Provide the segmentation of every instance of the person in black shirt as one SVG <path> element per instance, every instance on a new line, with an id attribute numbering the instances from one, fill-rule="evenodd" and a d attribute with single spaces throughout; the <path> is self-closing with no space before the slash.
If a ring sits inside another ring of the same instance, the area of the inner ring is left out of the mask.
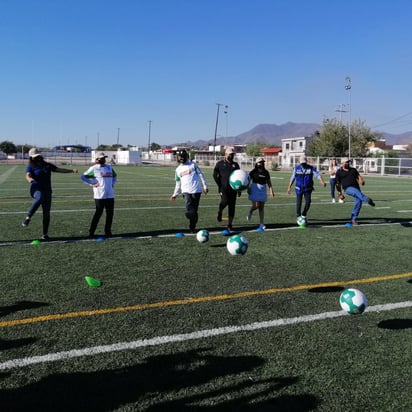
<path id="1" fill-rule="evenodd" d="M 233 229 L 233 221 L 235 214 L 236 201 L 237 197 L 241 195 L 241 192 L 237 192 L 230 187 L 229 180 L 230 175 L 234 170 L 241 169 L 238 163 L 234 161 L 234 151 L 231 147 L 225 150 L 225 158 L 217 162 L 214 168 L 213 177 L 218 187 L 218 191 L 221 197 L 217 215 L 217 221 L 222 222 L 222 213 L 226 206 L 228 207 L 228 224 L 227 229 L 232 232 Z"/>
<path id="2" fill-rule="evenodd" d="M 354 199 L 354 205 L 351 216 L 351 225 L 359 225 L 357 220 L 363 203 L 367 203 L 371 206 L 375 206 L 373 200 L 361 192 L 360 185 L 364 186 L 365 181 L 356 169 L 350 166 L 350 161 L 345 158 L 341 160 L 341 167 L 336 174 L 336 185 L 339 196 L 339 199 L 343 200 L 344 196 L 341 190 L 344 190 L 346 195 L 352 196 Z"/>
<path id="3" fill-rule="evenodd" d="M 260 223 L 259 228 L 263 230 L 266 228 L 264 222 L 264 207 L 267 200 L 267 187 L 269 187 L 269 191 L 272 198 L 276 197 L 275 196 L 272 185 L 269 172 L 265 167 L 265 161 L 262 157 L 258 157 L 256 161 L 254 169 L 249 173 L 251 183 L 248 192 L 249 196 L 249 200 L 251 200 L 252 204 L 247 216 L 247 220 L 250 221 L 254 210 L 258 210 Z"/>

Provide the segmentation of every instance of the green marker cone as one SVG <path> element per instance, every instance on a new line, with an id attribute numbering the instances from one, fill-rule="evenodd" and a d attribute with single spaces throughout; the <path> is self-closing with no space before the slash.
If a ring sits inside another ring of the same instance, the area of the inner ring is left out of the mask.
<path id="1" fill-rule="evenodd" d="M 41 244 L 40 240 L 33 240 L 31 243 L 31 245 L 37 245 Z"/>
<path id="2" fill-rule="evenodd" d="M 88 285 L 92 287 L 97 287 L 101 286 L 101 281 L 98 280 L 94 278 L 87 276 L 86 275 L 85 279 Z"/>

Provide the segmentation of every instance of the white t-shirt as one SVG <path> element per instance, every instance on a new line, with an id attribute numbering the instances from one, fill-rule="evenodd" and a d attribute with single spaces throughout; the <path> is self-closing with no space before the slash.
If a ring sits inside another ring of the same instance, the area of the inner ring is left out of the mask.
<path id="1" fill-rule="evenodd" d="M 202 185 L 205 190 L 207 189 L 207 185 L 206 181 L 202 172 L 195 162 L 188 161 L 185 163 L 180 165 L 176 168 L 175 175 L 175 179 L 176 183 L 174 192 L 172 197 L 176 197 L 178 195 L 182 193 L 188 193 L 193 194 L 202 192 Z"/>
<path id="2" fill-rule="evenodd" d="M 107 199 L 114 198 L 114 186 L 116 182 L 117 178 L 116 174 L 111 165 L 106 164 L 102 165 L 98 164 L 95 164 L 85 171 L 81 177 L 82 181 L 89 185 L 99 184 L 99 187 L 93 187 L 94 199 Z"/>

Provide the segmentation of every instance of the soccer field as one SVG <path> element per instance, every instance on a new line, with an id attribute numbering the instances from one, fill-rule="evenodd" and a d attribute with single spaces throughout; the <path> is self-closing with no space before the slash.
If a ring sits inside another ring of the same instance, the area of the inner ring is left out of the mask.
<path id="1" fill-rule="evenodd" d="M 410 260 L 412 233 L 412 179 L 366 176 L 363 191 L 375 201 L 377 207 L 363 206 L 358 227 L 346 227 L 353 204 L 349 196 L 344 204 L 330 203 L 329 189 L 316 183 L 307 228 L 298 229 L 295 219 L 295 195 L 286 195 L 289 173 L 270 172 L 276 196 L 266 203 L 266 230 L 259 234 L 257 214 L 249 223 L 245 220 L 250 203 L 245 192 L 238 200 L 234 226 L 250 243 L 244 256 L 231 256 L 226 249 L 225 222 L 215 221 L 219 197 L 209 168 L 203 169 L 209 184 L 209 193 L 201 197 L 198 228 L 210 231 L 210 241 L 200 244 L 189 231 L 182 198 L 169 202 L 174 186 L 174 167 L 118 166 L 113 237 L 99 242 L 86 238 L 94 207 L 91 189 L 80 181 L 79 175 L 53 174 L 52 219 L 49 234 L 52 241 L 32 244 L 41 234 L 41 209 L 26 229 L 20 225 L 31 202 L 24 176 L 24 166 L 0 165 L 0 256 L 1 260 L 0 347 L 0 411 L 67 411 L 311 411 L 403 411 L 412 410 L 410 367 L 412 360 L 412 265 Z M 348 315 L 340 309 L 339 296 L 346 287 L 361 289 L 370 303 L 363 315 Z M 90 287 L 85 280 L 86 275 L 102 282 L 100 287 Z M 104 215 L 96 233 L 103 234 Z"/>

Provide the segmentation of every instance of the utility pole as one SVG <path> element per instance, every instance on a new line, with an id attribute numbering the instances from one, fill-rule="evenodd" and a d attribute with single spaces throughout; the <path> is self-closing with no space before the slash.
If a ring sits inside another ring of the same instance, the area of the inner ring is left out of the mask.
<path id="1" fill-rule="evenodd" d="M 150 119 L 148 122 L 149 127 L 148 128 L 148 159 L 150 159 L 150 155 L 151 139 L 151 126 L 152 122 Z"/>
<path id="2" fill-rule="evenodd" d="M 340 125 L 342 125 L 342 113 L 346 113 L 347 111 L 348 110 L 344 110 L 345 104 L 340 104 L 339 107 L 340 108 L 335 111 L 340 113 Z"/>
<path id="3" fill-rule="evenodd" d="M 217 107 L 216 119 L 214 137 L 214 143 L 213 147 L 214 153 L 214 158 L 215 164 L 217 159 L 216 156 L 216 145 L 217 133 L 218 129 L 219 117 L 220 107 L 223 106 L 223 104 L 219 103 L 216 103 Z M 224 104 L 225 108 L 225 114 L 227 114 L 227 110 L 228 106 Z"/>
<path id="4" fill-rule="evenodd" d="M 120 132 L 120 128 L 117 128 L 118 131 L 117 136 L 117 145 L 119 145 L 119 140 Z"/>

